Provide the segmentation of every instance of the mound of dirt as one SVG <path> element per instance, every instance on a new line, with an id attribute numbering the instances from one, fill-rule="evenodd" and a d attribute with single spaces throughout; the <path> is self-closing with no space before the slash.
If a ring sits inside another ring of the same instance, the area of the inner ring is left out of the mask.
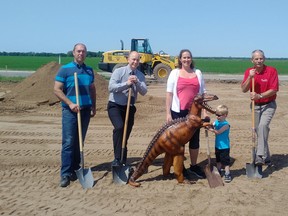
<path id="1" fill-rule="evenodd" d="M 37 71 L 17 85 L 11 92 L 10 97 L 17 102 L 18 101 L 24 101 L 36 103 L 39 105 L 42 104 L 46 104 L 53 105 L 59 102 L 59 99 L 55 95 L 53 90 L 55 77 L 58 71 L 61 66 L 56 62 L 50 62 L 37 70 Z M 104 98 L 108 98 L 108 83 L 103 77 L 96 73 L 95 72 L 96 88 L 96 99 Z"/>

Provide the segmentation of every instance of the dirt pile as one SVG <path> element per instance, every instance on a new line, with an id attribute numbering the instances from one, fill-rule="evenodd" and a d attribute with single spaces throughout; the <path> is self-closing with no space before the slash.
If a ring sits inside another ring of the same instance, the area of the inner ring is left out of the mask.
<path id="1" fill-rule="evenodd" d="M 61 65 L 55 62 L 50 62 L 37 70 L 37 71 L 17 85 L 12 91 L 9 97 L 16 101 L 37 103 L 38 105 L 42 104 L 46 104 L 53 105 L 59 102 L 59 100 L 54 94 L 53 90 L 55 77 Z M 108 83 L 103 77 L 96 73 L 95 72 L 96 88 L 96 99 L 104 98 L 108 98 Z"/>

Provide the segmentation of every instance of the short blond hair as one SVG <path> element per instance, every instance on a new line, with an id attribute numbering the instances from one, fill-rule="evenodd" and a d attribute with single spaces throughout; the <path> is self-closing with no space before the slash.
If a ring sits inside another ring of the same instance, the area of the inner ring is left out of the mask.
<path id="1" fill-rule="evenodd" d="M 223 115 L 227 115 L 228 113 L 228 107 L 225 105 L 219 105 L 218 107 L 217 105 L 216 112 L 218 114 Z"/>

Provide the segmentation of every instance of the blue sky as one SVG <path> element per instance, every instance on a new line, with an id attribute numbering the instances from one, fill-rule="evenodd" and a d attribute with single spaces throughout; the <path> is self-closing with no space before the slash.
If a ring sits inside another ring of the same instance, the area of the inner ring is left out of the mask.
<path id="1" fill-rule="evenodd" d="M 186 48 L 190 49 L 194 57 L 250 57 L 250 53 L 255 49 L 262 49 L 269 58 L 288 58 L 288 0 L 282 0 L 177 0 L 148 0 L 142 1 L 130 0 L 26 0 L 1 0 L 0 25 L 1 29 L 0 38 L 0 52 L 41 52 L 66 53 L 71 50 L 74 44 L 78 42 L 85 43 L 89 51 L 104 51 L 116 49 L 120 49 L 120 40 L 124 40 L 124 47 L 129 50 L 131 38 L 148 38 L 150 42 L 153 52 L 165 51 L 171 55 L 177 55 L 181 49 Z"/>

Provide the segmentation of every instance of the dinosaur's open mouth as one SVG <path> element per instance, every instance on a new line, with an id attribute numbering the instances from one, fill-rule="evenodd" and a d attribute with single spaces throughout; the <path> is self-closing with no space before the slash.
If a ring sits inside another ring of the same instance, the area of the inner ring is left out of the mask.
<path id="1" fill-rule="evenodd" d="M 203 108 L 210 112 L 210 113 L 215 114 L 216 112 L 216 110 L 211 107 L 211 106 L 206 103 L 210 101 L 218 100 L 218 97 L 216 95 L 210 94 L 204 94 L 204 97 L 202 103 Z"/>
<path id="2" fill-rule="evenodd" d="M 202 103 L 203 108 L 210 112 L 210 113 L 215 114 L 216 112 L 216 110 L 214 109 L 209 105 L 205 102 Z"/>

